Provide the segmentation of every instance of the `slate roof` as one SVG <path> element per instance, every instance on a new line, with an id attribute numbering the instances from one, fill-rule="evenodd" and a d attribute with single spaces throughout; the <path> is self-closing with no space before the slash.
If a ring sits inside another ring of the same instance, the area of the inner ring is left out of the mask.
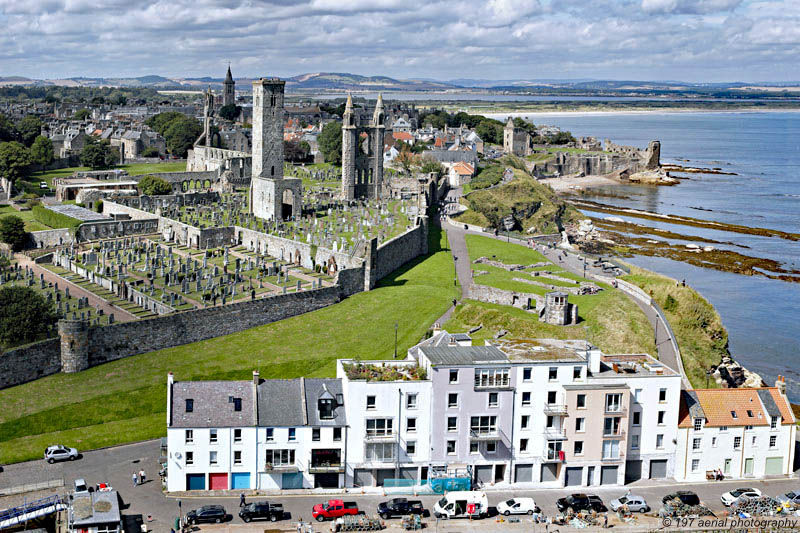
<path id="1" fill-rule="evenodd" d="M 185 382 L 175 382 L 172 387 L 171 427 L 197 428 L 202 427 L 238 427 L 251 426 L 255 425 L 253 387 L 251 381 L 187 381 Z M 234 411 L 234 403 L 229 398 L 242 398 L 242 411 Z M 186 412 L 186 399 L 193 399 L 193 412 Z"/>
<path id="2" fill-rule="evenodd" d="M 269 379 L 261 382 L 258 386 L 257 392 L 258 400 L 258 425 L 264 427 L 281 427 L 300 426 L 304 425 L 303 405 L 300 379 L 283 380 Z"/>
<path id="3" fill-rule="evenodd" d="M 72 506 L 73 525 L 80 529 L 87 529 L 92 526 L 97 526 L 105 524 L 118 524 L 121 520 L 117 492 L 113 490 L 106 492 L 100 492 L 96 491 L 91 493 L 75 494 Z"/>
<path id="4" fill-rule="evenodd" d="M 494 346 L 428 346 L 420 347 L 420 351 L 428 358 L 433 365 L 441 365 L 445 366 L 454 365 L 469 365 L 477 363 L 489 362 L 504 363 L 509 361 L 507 355 Z"/>
<path id="5" fill-rule="evenodd" d="M 306 378 L 305 383 L 306 407 L 308 424 L 312 426 L 345 426 L 347 423 L 344 405 L 338 406 L 334 409 L 334 419 L 320 419 L 317 405 L 317 401 L 322 397 L 330 397 L 336 401 L 337 395 L 343 394 L 341 379 L 324 379 Z"/>

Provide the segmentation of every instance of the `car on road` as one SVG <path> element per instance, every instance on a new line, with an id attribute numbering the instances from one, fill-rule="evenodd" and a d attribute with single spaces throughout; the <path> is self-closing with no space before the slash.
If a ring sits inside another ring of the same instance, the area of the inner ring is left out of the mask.
<path id="1" fill-rule="evenodd" d="M 568 512 L 571 508 L 573 512 L 586 511 L 606 512 L 607 508 L 599 497 L 595 495 L 577 494 L 573 494 L 566 497 L 558 499 L 556 503 L 559 512 Z"/>
<path id="2" fill-rule="evenodd" d="M 666 504 L 668 502 L 677 498 L 684 504 L 689 506 L 693 506 L 700 505 L 700 500 L 696 493 L 689 491 L 677 491 L 677 492 L 668 494 L 662 498 L 662 503 Z"/>
<path id="3" fill-rule="evenodd" d="M 226 520 L 228 515 L 224 507 L 220 505 L 205 505 L 195 510 L 189 511 L 186 516 L 186 522 L 191 525 L 202 523 L 220 523 Z"/>
<path id="4" fill-rule="evenodd" d="M 255 520 L 269 520 L 273 522 L 284 519 L 284 509 L 282 504 L 271 503 L 267 501 L 260 502 L 252 502 L 241 508 L 238 514 L 241 519 L 246 523 Z"/>
<path id="5" fill-rule="evenodd" d="M 379 503 L 377 507 L 377 514 L 385 520 L 394 517 L 400 517 L 412 514 L 424 514 L 424 508 L 422 502 L 418 500 L 408 500 L 405 498 L 394 498 L 394 499 L 384 502 Z"/>
<path id="6" fill-rule="evenodd" d="M 313 506 L 312 515 L 317 521 L 321 522 L 327 519 L 336 519 L 346 515 L 355 515 L 359 514 L 358 504 L 354 502 L 345 502 L 339 499 L 333 499 L 323 504 L 317 504 Z"/>
<path id="7" fill-rule="evenodd" d="M 650 508 L 644 497 L 628 493 L 625 495 L 610 502 L 609 507 L 615 512 L 621 507 L 626 506 L 630 512 L 638 512 L 643 513 L 648 512 Z"/>
<path id="8" fill-rule="evenodd" d="M 795 505 L 800 505 L 800 492 L 791 491 L 780 495 L 776 497 L 776 501 L 777 500 L 782 503 L 789 503 Z"/>
<path id="9" fill-rule="evenodd" d="M 61 445 L 53 445 L 46 448 L 44 455 L 44 459 L 51 464 L 58 461 L 73 461 L 79 457 L 79 453 L 77 449 L 68 447 Z"/>
<path id="10" fill-rule="evenodd" d="M 89 493 L 89 489 L 84 479 L 80 478 L 79 479 L 75 479 L 74 484 L 74 495 L 80 494 Z"/>
<path id="11" fill-rule="evenodd" d="M 526 514 L 531 515 L 540 511 L 533 498 L 525 497 L 519 497 L 500 502 L 496 506 L 498 513 L 508 516 L 512 514 Z"/>
<path id="12" fill-rule="evenodd" d="M 724 506 L 728 507 L 737 501 L 740 497 L 753 498 L 757 498 L 761 496 L 761 492 L 759 489 L 751 488 L 738 488 L 723 494 L 720 499 Z"/>

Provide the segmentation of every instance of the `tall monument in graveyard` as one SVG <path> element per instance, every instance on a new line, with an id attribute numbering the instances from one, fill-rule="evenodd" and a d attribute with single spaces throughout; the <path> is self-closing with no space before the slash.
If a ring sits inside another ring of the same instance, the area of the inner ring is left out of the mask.
<path id="1" fill-rule="evenodd" d="M 252 162 L 252 174 L 250 194 L 250 205 L 255 216 L 267 220 L 285 220 L 291 217 L 299 218 L 302 213 L 302 180 L 298 178 L 284 178 L 283 173 L 284 154 L 283 143 L 284 115 L 284 97 L 285 81 L 275 78 L 262 78 L 253 82 Z"/>
<path id="2" fill-rule="evenodd" d="M 361 198 L 380 198 L 382 193 L 383 171 L 383 152 L 385 128 L 385 116 L 382 95 L 379 95 L 371 121 L 367 122 L 366 118 L 354 110 L 351 97 L 349 93 L 343 117 L 342 132 L 343 136 L 342 149 L 342 186 L 341 195 L 343 199 L 350 200 Z"/>

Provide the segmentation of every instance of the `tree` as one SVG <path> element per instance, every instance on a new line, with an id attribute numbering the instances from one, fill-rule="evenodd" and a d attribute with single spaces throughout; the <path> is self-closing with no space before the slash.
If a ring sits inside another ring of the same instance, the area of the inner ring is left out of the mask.
<path id="1" fill-rule="evenodd" d="M 284 153 L 286 159 L 294 162 L 303 161 L 308 157 L 308 150 L 309 146 L 308 143 L 299 143 L 294 141 L 284 141 Z M 303 148 L 302 144 L 305 144 L 306 149 Z"/>
<path id="2" fill-rule="evenodd" d="M 41 133 L 42 123 L 40 119 L 31 115 L 27 115 L 16 124 L 16 128 L 18 133 L 19 139 L 25 146 L 30 147 L 34 141 Z"/>
<path id="3" fill-rule="evenodd" d="M 415 166 L 418 166 L 420 162 L 420 157 L 416 154 L 410 150 L 402 150 L 395 159 L 396 162 L 400 164 L 406 174 L 410 174 L 410 170 Z"/>
<path id="4" fill-rule="evenodd" d="M 149 118 L 145 122 L 145 124 L 161 134 L 164 135 L 171 122 L 176 119 L 185 117 L 187 116 L 179 112 L 172 111 L 161 113 Z"/>
<path id="5" fill-rule="evenodd" d="M 229 105 L 222 106 L 219 111 L 219 116 L 224 119 L 228 120 L 233 121 L 238 117 L 241 110 L 241 107 L 234 104 L 227 104 Z"/>
<path id="6" fill-rule="evenodd" d="M 16 130 L 14 124 L 4 115 L 0 113 L 0 142 L 6 142 L 14 140 L 16 137 Z"/>
<path id="7" fill-rule="evenodd" d="M 324 157 L 325 161 L 335 164 L 341 164 L 342 146 L 342 134 L 341 125 L 337 122 L 328 122 L 323 128 L 317 139 L 318 146 Z"/>
<path id="8" fill-rule="evenodd" d="M 150 196 L 171 194 L 172 188 L 168 182 L 162 178 L 155 176 L 147 175 L 138 182 L 138 188 L 142 194 Z"/>
<path id="9" fill-rule="evenodd" d="M 442 164 L 438 161 L 432 157 L 428 155 L 429 156 L 423 156 L 421 162 L 421 172 L 425 174 L 432 173 L 437 173 L 437 178 L 441 178 L 444 174 L 444 168 Z"/>
<path id="10" fill-rule="evenodd" d="M 24 175 L 26 169 L 32 162 L 30 151 L 17 141 L 8 142 L 0 143 L 0 175 L 4 176 L 12 180 L 16 180 Z"/>
<path id="11" fill-rule="evenodd" d="M 73 118 L 75 120 L 84 120 L 90 117 L 91 116 L 91 112 L 87 109 L 84 108 L 79 110 L 74 113 Z"/>
<path id="12" fill-rule="evenodd" d="M 31 157 L 33 162 L 41 165 L 43 171 L 45 166 L 51 163 L 54 159 L 54 151 L 52 141 L 48 138 L 41 135 L 37 136 L 30 149 Z"/>
<path id="13" fill-rule="evenodd" d="M 0 342 L 6 346 L 31 342 L 45 334 L 49 329 L 55 325 L 58 319 L 54 303 L 48 301 L 41 295 L 31 288 L 18 286 L 7 286 L 0 289 Z"/>
<path id="14" fill-rule="evenodd" d="M 497 121 L 493 121 L 487 119 L 482 121 L 475 127 L 475 131 L 482 140 L 487 143 L 498 144 L 502 144 L 503 140 L 503 125 Z"/>
<path id="15" fill-rule="evenodd" d="M 24 227 L 24 223 L 22 219 L 15 215 L 8 215 L 0 218 L 0 241 L 10 245 L 14 251 L 18 251 L 22 249 L 27 240 L 27 234 Z"/>
<path id="16" fill-rule="evenodd" d="M 150 146 L 151 147 L 147 147 L 141 152 L 142 157 L 149 158 L 157 157 L 161 156 L 157 148 Z"/>
<path id="17" fill-rule="evenodd" d="M 118 159 L 107 140 L 97 142 L 90 142 L 85 145 L 80 156 L 81 165 L 91 167 L 93 170 L 111 168 L 115 164 Z"/>
<path id="18" fill-rule="evenodd" d="M 191 148 L 203 130 L 200 124 L 196 119 L 188 117 L 184 116 L 172 120 L 163 134 L 165 138 L 167 147 L 170 153 L 181 158 L 185 158 L 189 149 Z"/>

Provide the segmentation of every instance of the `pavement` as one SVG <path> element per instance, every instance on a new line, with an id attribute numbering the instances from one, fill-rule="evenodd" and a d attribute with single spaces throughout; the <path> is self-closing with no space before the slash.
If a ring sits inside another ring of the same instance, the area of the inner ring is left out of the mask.
<path id="1" fill-rule="evenodd" d="M 0 497 L 0 510 L 56 493 L 65 494 L 77 478 L 83 478 L 90 486 L 100 482 L 108 482 L 119 492 L 122 502 L 122 514 L 133 523 L 147 523 L 149 531 L 168 533 L 180 509 L 183 514 L 206 504 L 221 504 L 233 517 L 226 524 L 202 526 L 203 531 L 265 532 L 277 527 L 281 530 L 294 530 L 299 519 L 310 520 L 312 505 L 335 497 L 357 502 L 361 510 L 374 515 L 378 503 L 394 496 L 380 493 L 362 493 L 358 488 L 336 494 L 309 489 L 258 496 L 248 494 L 247 500 L 268 500 L 282 503 L 287 513 L 283 521 L 273 524 L 245 525 L 238 515 L 239 494 L 216 495 L 208 493 L 175 497 L 165 495 L 158 477 L 160 449 L 160 440 L 139 443 L 87 452 L 77 461 L 49 465 L 42 460 L 7 465 L 0 473 L 0 488 L 62 478 L 65 484 L 64 488 L 4 497 Z M 797 478 L 780 478 L 761 481 L 737 480 L 691 483 L 680 483 L 670 480 L 641 480 L 622 487 L 607 487 L 513 490 L 490 486 L 482 488 L 487 492 L 491 507 L 508 498 L 526 496 L 533 497 L 546 516 L 556 515 L 555 500 L 577 491 L 597 494 L 607 503 L 629 491 L 644 497 L 656 512 L 661 506 L 660 501 L 663 496 L 676 490 L 693 490 L 719 517 L 726 511 L 719 500 L 720 494 L 740 486 L 753 486 L 772 496 L 800 488 Z M 535 524 L 526 516 L 518 523 L 498 522 L 496 517 L 473 522 L 463 520 L 439 521 L 438 528 L 444 531 L 544 531 L 544 526 Z M 622 524 L 611 514 L 608 521 L 618 530 L 632 531 L 637 527 L 658 527 L 660 522 L 658 518 L 639 516 L 635 525 Z M 146 472 L 148 482 L 138 486 L 132 485 L 131 474 L 141 469 Z M 441 495 L 424 495 L 419 498 L 428 510 Z M 425 520 L 429 530 L 437 529 L 436 518 L 429 517 Z M 400 519 L 387 520 L 389 529 L 399 529 Z M 327 531 L 330 525 L 314 523 L 315 531 Z"/>

